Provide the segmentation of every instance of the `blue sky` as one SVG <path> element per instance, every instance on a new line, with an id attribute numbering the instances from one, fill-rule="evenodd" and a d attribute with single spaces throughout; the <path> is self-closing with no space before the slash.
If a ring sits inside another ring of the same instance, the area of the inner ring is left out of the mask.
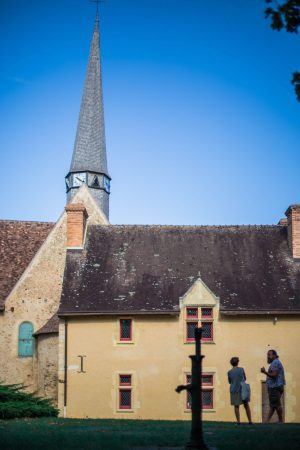
<path id="1" fill-rule="evenodd" d="M 296 101 L 290 81 L 292 72 L 300 68 L 299 37 L 272 31 L 264 17 L 265 1 L 217 0 L 108 0 L 101 8 L 101 46 L 107 145 L 109 170 L 113 180 L 110 201 L 111 223 L 208 224 L 276 224 L 289 204 L 300 202 L 300 104 Z M 64 177 L 68 171 L 72 153 L 96 6 L 87 0 L 54 0 L 47 2 L 32 0 L 0 0 L 0 165 L 1 219 L 56 221 L 65 206 Z"/>

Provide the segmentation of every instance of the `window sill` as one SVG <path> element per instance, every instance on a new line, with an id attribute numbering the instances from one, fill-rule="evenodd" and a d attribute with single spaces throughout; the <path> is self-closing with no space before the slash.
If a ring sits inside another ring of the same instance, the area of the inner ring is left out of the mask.
<path id="1" fill-rule="evenodd" d="M 129 345 L 127 344 L 131 345 L 136 343 L 133 341 L 124 341 L 126 340 L 122 341 L 124 340 L 120 341 L 121 340 L 115 342 L 117 343 L 115 344 L 120 345 L 118 344 L 123 345 Z"/>
<path id="2" fill-rule="evenodd" d="M 117 409 L 116 412 L 119 413 L 133 413 L 136 412 L 132 409 Z"/>
<path id="3" fill-rule="evenodd" d="M 203 345 L 210 344 L 208 345 L 214 344 L 214 345 L 216 344 L 215 341 L 201 341 L 201 345 Z M 185 344 L 189 345 L 191 344 L 195 345 L 195 341 L 185 341 L 184 344 L 187 345 Z"/>
<path id="4" fill-rule="evenodd" d="M 214 409 L 202 409 L 202 413 L 214 413 L 217 411 Z M 185 408 L 184 413 L 190 413 L 191 415 L 192 411 L 191 409 L 186 409 Z"/>

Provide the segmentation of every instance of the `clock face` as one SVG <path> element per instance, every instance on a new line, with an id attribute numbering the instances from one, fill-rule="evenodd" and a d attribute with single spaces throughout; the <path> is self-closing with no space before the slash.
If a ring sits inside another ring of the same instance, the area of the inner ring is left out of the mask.
<path id="1" fill-rule="evenodd" d="M 99 179 L 96 175 L 95 175 L 93 179 L 93 181 L 91 187 L 96 188 L 100 188 Z"/>
<path id="2" fill-rule="evenodd" d="M 110 182 L 109 178 L 105 177 L 104 178 L 104 188 L 107 193 L 110 193 Z"/>
<path id="3" fill-rule="evenodd" d="M 86 183 L 86 173 L 74 173 L 73 176 L 73 186 L 75 187 L 80 186 L 84 183 Z"/>

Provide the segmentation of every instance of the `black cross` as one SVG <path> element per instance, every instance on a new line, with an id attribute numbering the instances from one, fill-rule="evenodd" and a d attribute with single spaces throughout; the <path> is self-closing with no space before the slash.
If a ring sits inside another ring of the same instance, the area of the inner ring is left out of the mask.
<path id="1" fill-rule="evenodd" d="M 96 12 L 99 13 L 99 4 L 101 3 L 105 3 L 105 0 L 89 0 L 92 2 L 97 4 L 97 7 Z"/>

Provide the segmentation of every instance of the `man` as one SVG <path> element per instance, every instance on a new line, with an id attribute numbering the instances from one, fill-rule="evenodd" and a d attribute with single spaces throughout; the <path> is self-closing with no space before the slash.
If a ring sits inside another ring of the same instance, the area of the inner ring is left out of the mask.
<path id="1" fill-rule="evenodd" d="M 261 372 L 267 376 L 266 381 L 268 388 L 269 401 L 270 405 L 270 409 L 267 421 L 269 422 L 275 411 L 276 410 L 280 424 L 283 422 L 283 411 L 281 403 L 281 397 L 284 391 L 285 380 L 284 369 L 275 350 L 269 350 L 267 354 L 267 360 L 270 365 L 267 372 L 265 368 L 261 368 Z"/>

